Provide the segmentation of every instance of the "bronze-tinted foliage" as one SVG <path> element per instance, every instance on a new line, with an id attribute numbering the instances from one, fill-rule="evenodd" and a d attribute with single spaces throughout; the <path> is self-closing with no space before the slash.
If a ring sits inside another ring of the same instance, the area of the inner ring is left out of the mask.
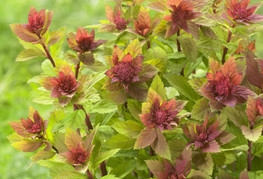
<path id="1" fill-rule="evenodd" d="M 216 61 L 211 60 L 210 64 L 210 68 L 212 72 L 213 73 L 207 73 L 207 81 L 204 85 L 200 90 L 200 91 L 204 96 L 210 100 L 210 105 L 215 109 L 222 109 L 222 107 L 226 106 L 230 106 L 232 107 L 236 105 L 236 103 L 243 103 L 247 100 L 248 96 L 253 95 L 253 92 L 248 89 L 245 87 L 240 85 L 242 81 L 242 74 L 237 71 L 236 63 L 234 59 L 232 58 L 231 58 L 222 66 Z"/>
<path id="2" fill-rule="evenodd" d="M 143 114 L 140 115 L 141 120 L 144 125 L 149 128 L 153 128 L 158 127 L 161 131 L 164 130 L 168 130 L 173 129 L 172 126 L 177 126 L 179 122 L 179 116 L 176 115 L 184 108 L 184 107 L 186 103 L 183 101 L 172 99 L 168 101 L 164 101 L 156 92 L 152 91 L 150 91 L 148 96 L 147 103 L 144 103 L 143 108 L 142 107 Z"/>
<path id="3" fill-rule="evenodd" d="M 77 52 L 82 53 L 83 53 L 94 50 L 99 46 L 105 42 L 106 41 L 102 40 L 95 41 L 95 33 L 94 28 L 90 33 L 85 29 L 81 27 L 79 27 L 77 31 L 77 34 L 73 33 L 71 33 L 70 32 L 69 37 L 67 40 L 70 48 Z"/>
<path id="4" fill-rule="evenodd" d="M 34 138 L 38 137 L 39 138 L 43 138 L 45 134 L 45 132 L 47 125 L 48 121 L 46 120 L 44 121 L 41 117 L 37 111 L 35 111 L 32 116 L 28 117 L 27 120 L 22 118 L 20 122 L 11 122 L 9 123 L 12 128 L 20 135 L 27 138 Z"/>
<path id="5" fill-rule="evenodd" d="M 176 33 L 177 33 L 178 29 L 182 29 L 186 31 L 188 33 L 190 33 L 187 22 L 196 18 L 200 16 L 202 14 L 199 12 L 195 12 L 194 9 L 194 5 L 192 1 L 180 0 L 168 0 L 167 3 L 167 5 L 172 9 L 169 9 L 171 15 L 165 16 L 164 19 L 165 20 L 169 22 L 171 22 L 171 26 L 168 31 L 170 31 L 166 34 L 170 34 L 166 37 L 168 37 Z"/>
<path id="6" fill-rule="evenodd" d="M 78 88 L 80 84 L 78 81 L 76 81 L 74 74 L 69 66 L 63 66 L 58 73 L 58 77 L 50 77 L 44 78 L 41 82 L 42 86 L 44 86 L 47 90 L 51 90 L 51 97 L 58 98 L 61 105 L 66 105 L 76 93 Z"/>
<path id="7" fill-rule="evenodd" d="M 145 82 L 152 78 L 157 72 L 155 68 L 150 65 L 143 65 L 143 56 L 139 54 L 135 57 L 134 57 L 129 53 L 125 55 L 119 47 L 115 46 L 113 53 L 113 58 L 109 59 L 109 63 L 112 67 L 105 73 L 108 78 L 105 83 L 105 87 L 109 90 L 113 92 L 112 97 L 116 96 L 118 98 L 116 102 L 120 101 L 124 102 L 127 98 L 125 94 L 127 94 L 132 97 L 138 100 L 142 100 L 146 98 L 147 92 Z M 123 98 L 124 99 L 120 99 L 120 97 Z"/>
<path id="8" fill-rule="evenodd" d="M 30 10 L 28 17 L 28 24 L 14 24 L 10 25 L 11 28 L 14 33 L 21 39 L 27 42 L 37 42 L 41 39 L 48 29 L 50 25 L 53 13 L 52 11 L 47 11 L 44 9 L 43 9 L 39 12 L 33 7 L 31 7 Z"/>
<path id="9" fill-rule="evenodd" d="M 232 140 L 231 137 L 224 137 L 228 135 L 228 133 L 223 131 L 219 130 L 219 121 L 214 122 L 214 123 L 209 125 L 209 118 L 207 117 L 205 121 L 200 125 L 196 124 L 195 125 L 193 124 L 189 126 L 184 126 L 183 128 L 184 134 L 192 141 L 187 144 L 186 148 L 188 148 L 192 145 L 193 145 L 195 146 L 195 150 L 199 148 L 200 148 L 202 152 L 208 152 L 213 153 L 220 152 L 220 144 L 222 145 Z"/>
<path id="10" fill-rule="evenodd" d="M 170 161 L 164 160 L 164 162 L 163 162 L 152 160 L 147 160 L 146 162 L 148 166 L 153 173 L 157 179 L 184 179 L 188 177 L 186 176 L 190 173 L 191 169 L 192 151 L 190 150 L 184 150 L 175 161 L 175 163 L 174 165 L 169 162 Z"/>
<path id="11" fill-rule="evenodd" d="M 226 9 L 229 17 L 235 22 L 244 24 L 248 25 L 252 23 L 256 23 L 262 21 L 263 21 L 263 16 L 256 14 L 254 14 L 258 6 L 257 5 L 253 5 L 250 7 L 249 8 L 250 0 L 241 0 L 239 3 L 239 0 L 227 0 L 226 3 Z"/>

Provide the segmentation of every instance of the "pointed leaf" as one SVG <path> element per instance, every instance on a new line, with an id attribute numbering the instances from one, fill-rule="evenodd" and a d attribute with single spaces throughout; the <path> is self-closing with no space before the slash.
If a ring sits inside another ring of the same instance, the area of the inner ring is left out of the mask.
<path id="1" fill-rule="evenodd" d="M 261 135 L 262 131 L 262 126 L 256 127 L 258 128 L 251 129 L 243 125 L 243 126 L 240 127 L 242 132 L 246 139 L 251 140 L 249 141 L 256 142 L 258 140 Z"/>
<path id="2" fill-rule="evenodd" d="M 126 54 L 130 53 L 134 59 L 136 56 L 143 54 L 142 53 L 142 49 L 140 41 L 137 39 L 136 39 L 132 41 L 125 50 L 124 53 Z"/>
<path id="3" fill-rule="evenodd" d="M 161 79 L 158 75 L 156 75 L 153 80 L 150 88 L 156 92 L 157 92 L 158 95 L 161 96 L 162 99 L 165 100 L 166 100 L 166 91 L 164 87 L 164 85 Z"/>
<path id="4" fill-rule="evenodd" d="M 135 144 L 134 149 L 139 149 L 144 148 L 150 145 L 154 142 L 157 137 L 156 129 L 154 128 L 146 128 L 142 130 L 139 135 Z"/>
<path id="5" fill-rule="evenodd" d="M 170 151 L 169 146 L 164 135 L 161 132 L 159 128 L 157 128 L 156 131 L 157 133 L 157 137 L 152 145 L 152 147 L 156 153 L 162 157 L 163 158 L 165 158 L 169 160 L 171 159 L 171 155 Z"/>

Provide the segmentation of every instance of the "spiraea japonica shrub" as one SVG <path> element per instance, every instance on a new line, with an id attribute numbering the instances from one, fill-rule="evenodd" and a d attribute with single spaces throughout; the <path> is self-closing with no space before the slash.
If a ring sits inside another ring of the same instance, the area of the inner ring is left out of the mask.
<path id="1" fill-rule="evenodd" d="M 255 34 L 262 29 L 263 16 L 255 13 L 262 3 L 251 4 L 249 0 L 112 0 L 112 2 L 106 1 L 105 9 L 107 20 L 102 20 L 100 24 L 76 28 L 76 32 L 66 32 L 65 27 L 55 31 L 48 29 L 52 24 L 53 11 L 43 9 L 39 11 L 31 7 L 26 24 L 11 24 L 11 29 L 18 38 L 24 49 L 17 57 L 16 61 L 24 61 L 39 57 L 43 58 L 41 74 L 32 78 L 28 82 L 39 84 L 38 95 L 34 98 L 33 103 L 48 105 L 52 111 L 45 120 L 34 107 L 29 107 L 28 117 L 9 124 L 16 132 L 8 137 L 12 146 L 23 152 L 32 152 L 32 164 L 36 163 L 49 169 L 52 178 L 87 178 L 91 179 L 140 178 L 175 179 L 192 178 L 263 178 L 263 139 L 262 135 L 263 123 L 263 60 L 255 55 Z M 108 39 L 96 39 L 97 33 L 107 33 Z M 64 52 L 61 45 L 66 42 L 70 50 Z"/>

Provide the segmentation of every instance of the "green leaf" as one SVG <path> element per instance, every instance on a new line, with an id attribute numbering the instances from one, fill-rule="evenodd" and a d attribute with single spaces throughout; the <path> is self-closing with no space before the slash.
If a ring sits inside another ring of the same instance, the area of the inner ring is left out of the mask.
<path id="1" fill-rule="evenodd" d="M 137 39 L 136 39 L 132 41 L 127 47 L 124 52 L 125 54 L 130 53 L 133 57 L 134 58 L 137 56 L 142 54 L 142 49 L 140 41 Z"/>
<path id="2" fill-rule="evenodd" d="M 170 151 L 169 146 L 164 135 L 161 132 L 159 128 L 156 129 L 157 135 L 157 137 L 152 145 L 153 150 L 159 155 L 163 158 L 165 158 L 169 160 L 171 159 L 171 155 Z"/>
<path id="3" fill-rule="evenodd" d="M 209 101 L 207 99 L 203 98 L 199 100 L 198 100 L 193 107 L 193 109 L 191 113 L 191 115 L 194 119 L 202 121 L 204 121 L 207 116 L 210 115 L 211 111 L 210 110 Z"/>
<path id="4" fill-rule="evenodd" d="M 56 31 L 51 32 L 49 37 L 47 45 L 50 46 L 60 41 L 65 35 L 65 28 L 62 28 Z"/>
<path id="5" fill-rule="evenodd" d="M 116 176 L 120 178 L 123 178 L 131 172 L 136 166 L 136 162 L 133 158 L 133 160 L 126 160 L 122 162 L 121 162 L 114 166 L 112 170 L 111 169 L 110 174 L 114 174 Z"/>
<path id="6" fill-rule="evenodd" d="M 157 92 L 158 96 L 159 94 L 163 100 L 166 100 L 166 89 L 165 91 L 164 85 L 161 79 L 157 74 L 154 78 L 150 87 L 152 89 L 156 92 Z"/>
<path id="7" fill-rule="evenodd" d="M 115 114 L 117 112 L 112 112 L 106 115 L 106 116 L 101 123 L 101 125 L 103 125 L 107 124 L 110 120 Z"/>
<path id="8" fill-rule="evenodd" d="M 167 52 L 162 49 L 163 48 L 158 47 L 154 47 L 147 50 L 146 58 L 148 62 L 148 60 L 157 59 L 163 59 L 163 60 L 167 59 Z"/>
<path id="9" fill-rule="evenodd" d="M 190 86 L 186 78 L 182 77 L 183 76 L 171 75 L 165 75 L 165 77 L 168 81 L 178 92 L 182 94 L 186 97 L 194 101 L 196 101 L 200 99 L 200 97 L 196 91 Z"/>
<path id="10" fill-rule="evenodd" d="M 41 65 L 41 68 L 45 75 L 46 74 L 48 76 L 56 76 L 56 74 L 54 70 L 54 68 L 51 63 L 50 60 L 46 59 L 48 60 L 43 61 Z"/>
<path id="11" fill-rule="evenodd" d="M 109 174 L 111 175 L 107 175 L 100 178 L 101 179 L 120 179 L 114 175 Z"/>
<path id="12" fill-rule="evenodd" d="M 158 176 L 160 172 L 162 172 L 164 170 L 164 166 L 163 165 L 160 161 L 156 160 L 147 160 L 145 161 L 147 165 L 151 171 L 155 176 Z"/>
<path id="13" fill-rule="evenodd" d="M 36 48 L 32 49 L 25 49 L 20 53 L 16 59 L 16 61 L 26 61 L 34 58 L 41 57 L 45 57 L 47 56 L 43 53 L 44 52 Z"/>
<path id="14" fill-rule="evenodd" d="M 45 105 L 51 105 L 55 102 L 56 98 L 52 98 L 50 95 L 50 92 L 48 91 L 40 91 L 37 95 L 33 100 L 34 103 Z"/>
<path id="15" fill-rule="evenodd" d="M 52 151 L 47 151 L 41 150 L 39 151 L 35 154 L 33 155 L 32 159 L 32 163 L 34 163 L 40 160 L 45 160 L 53 157 L 56 153 Z"/>
<path id="16" fill-rule="evenodd" d="M 237 127 L 241 127 L 243 125 L 247 126 L 248 122 L 248 119 L 247 119 L 245 111 L 242 108 L 242 107 L 236 105 L 234 108 L 230 107 L 226 107 L 221 111 L 223 116 L 229 117 L 227 118 L 232 121 Z"/>
<path id="17" fill-rule="evenodd" d="M 110 100 L 106 99 L 102 100 L 96 104 L 91 108 L 90 113 L 108 113 L 113 112 L 117 110 L 117 107 L 115 103 Z"/>
<path id="18" fill-rule="evenodd" d="M 165 72 L 167 64 L 167 59 L 153 59 L 145 61 L 145 63 L 150 64 L 154 66 L 158 69 L 159 69 L 160 72 Z"/>
<path id="19" fill-rule="evenodd" d="M 212 175 L 213 169 L 214 164 L 212 159 L 211 154 L 207 153 L 203 153 L 200 152 L 193 154 L 193 156 L 192 160 L 196 167 L 201 170 L 210 175 Z"/>
<path id="20" fill-rule="evenodd" d="M 140 115 L 141 113 L 141 108 L 142 104 L 138 101 L 133 99 L 129 99 L 128 101 L 127 99 L 127 105 L 128 109 L 133 117 L 139 121 L 140 121 L 139 113 Z"/>
<path id="21" fill-rule="evenodd" d="M 49 47 L 51 56 L 54 57 L 59 57 L 59 56 L 62 51 L 61 48 L 62 50 L 62 46 L 64 42 L 65 36 L 65 34 L 66 28 L 64 27 L 61 28 L 57 31 L 60 31 L 60 35 L 61 35 L 58 41 L 54 44 Z"/>
<path id="22" fill-rule="evenodd" d="M 251 140 L 249 141 L 256 142 L 258 140 L 262 133 L 262 126 L 260 126 L 256 128 L 251 129 L 246 126 L 244 126 L 244 125 L 240 127 L 242 132 L 246 139 Z"/>
<path id="23" fill-rule="evenodd" d="M 60 132 L 65 132 L 65 129 L 68 127 L 74 130 L 77 130 L 75 129 L 79 128 L 85 124 L 85 112 L 82 110 L 77 110 L 75 111 L 74 111 L 68 115 L 62 120 L 55 124 L 52 130 L 53 132 L 62 131 Z"/>
<path id="24" fill-rule="evenodd" d="M 121 134 L 117 134 L 117 135 L 112 136 L 112 138 L 111 138 L 106 142 L 106 146 L 109 148 L 115 149 L 114 148 L 126 149 L 130 149 L 134 146 L 135 140 L 136 139 L 132 139 L 126 136 Z"/>
<path id="25" fill-rule="evenodd" d="M 96 167 L 99 166 L 99 164 L 113 156 L 121 149 L 112 149 L 112 150 L 102 152 L 101 154 L 100 152 L 91 164 L 93 169 L 94 168 Z"/>
<path id="26" fill-rule="evenodd" d="M 179 36 L 178 39 L 182 47 L 183 51 L 183 52 L 187 58 L 187 59 L 191 61 L 195 61 L 197 59 L 198 55 L 198 50 L 194 40 L 191 38 L 187 36 Z"/>
<path id="27" fill-rule="evenodd" d="M 54 141 L 54 132 L 53 134 L 52 130 L 54 126 L 57 122 L 62 120 L 63 118 L 64 120 L 65 115 L 63 110 L 55 110 L 51 115 L 51 116 L 48 121 L 48 125 L 46 131 L 46 137 L 49 141 L 53 143 Z"/>
<path id="28" fill-rule="evenodd" d="M 122 121 L 115 123 L 112 127 L 119 133 L 131 138 L 136 138 L 140 133 L 143 128 L 143 126 L 134 121 L 130 120 L 126 121 Z"/>

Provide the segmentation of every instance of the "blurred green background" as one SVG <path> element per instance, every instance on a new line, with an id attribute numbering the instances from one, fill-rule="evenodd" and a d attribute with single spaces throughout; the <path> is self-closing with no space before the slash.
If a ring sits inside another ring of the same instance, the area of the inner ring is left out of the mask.
<path id="1" fill-rule="evenodd" d="M 29 168 L 31 153 L 24 153 L 16 150 L 10 145 L 6 137 L 13 132 L 11 128 L 8 124 L 9 121 L 16 121 L 23 117 L 23 118 L 27 117 L 29 105 L 31 105 L 38 110 L 45 120 L 49 114 L 45 111 L 48 111 L 48 107 L 37 105 L 31 102 L 35 95 L 37 86 L 33 84 L 27 84 L 27 82 L 31 77 L 40 73 L 41 60 L 33 60 L 21 63 L 21 62 L 14 63 L 16 57 L 22 49 L 16 37 L 11 31 L 8 24 L 17 23 L 27 23 L 27 14 L 31 6 L 35 7 L 39 10 L 44 8 L 54 10 L 54 14 L 51 26 L 51 31 L 60 28 L 58 27 L 66 26 L 68 33 L 76 30 L 78 26 L 84 26 L 94 24 L 98 24 L 99 20 L 105 19 L 104 4 L 103 0 L 12 0 L 1 3 L 0 10 L 0 84 L 0 155 L 0 179 L 21 179 L 32 178 L 45 179 L 50 178 L 48 171 L 44 168 L 34 165 L 30 168 Z M 263 33 L 258 33 L 256 37 L 257 41 L 257 55 L 263 59 Z M 258 12 L 259 14 L 263 14 L 263 7 Z M 261 0 L 255 0 L 251 2 L 258 2 Z M 63 46 L 67 46 L 65 42 Z"/>

